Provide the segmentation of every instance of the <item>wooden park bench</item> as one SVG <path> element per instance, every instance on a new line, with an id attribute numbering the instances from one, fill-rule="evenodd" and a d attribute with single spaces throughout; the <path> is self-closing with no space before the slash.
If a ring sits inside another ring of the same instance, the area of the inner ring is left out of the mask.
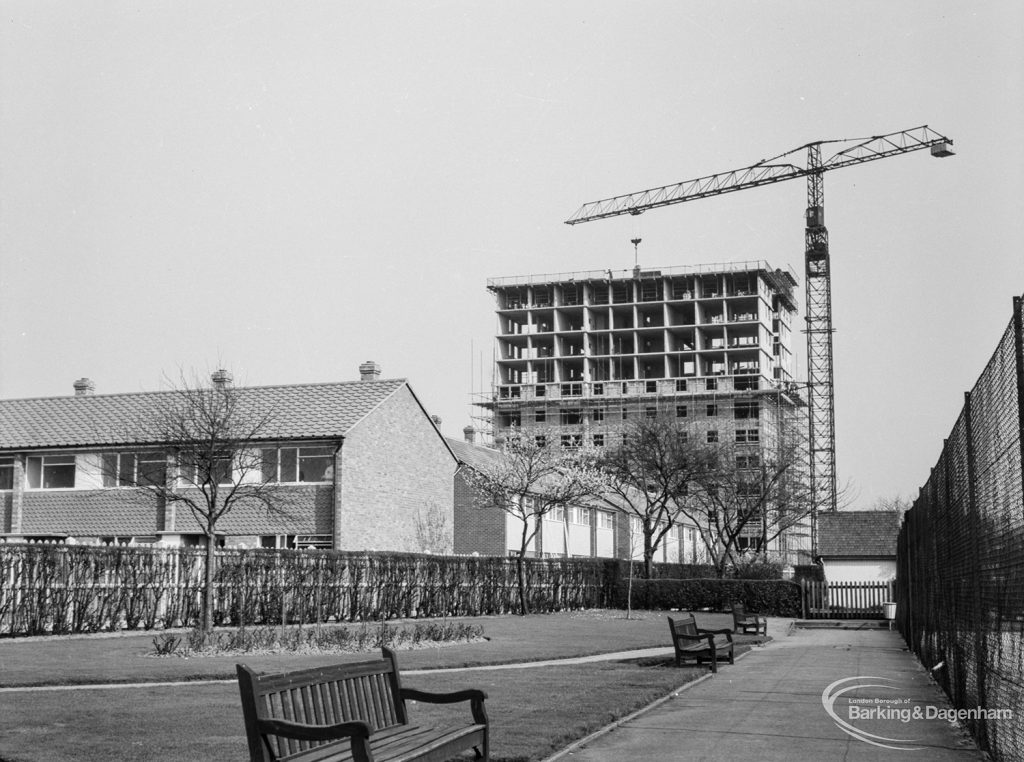
<path id="1" fill-rule="evenodd" d="M 735 603 L 731 606 L 734 624 L 734 632 L 743 631 L 741 632 L 748 635 L 753 627 L 753 634 L 762 634 L 767 635 L 767 619 L 756 614 L 746 614 L 744 604 L 740 603 Z"/>
<path id="2" fill-rule="evenodd" d="M 675 665 L 682 666 L 682 659 L 694 659 L 700 664 L 706 657 L 710 662 L 712 672 L 717 672 L 718 657 L 727 655 L 730 664 L 734 664 L 734 647 L 731 631 L 727 629 L 715 630 L 698 629 L 693 614 L 689 614 L 678 620 L 668 617 L 675 653 Z"/>
<path id="3" fill-rule="evenodd" d="M 250 757 L 253 762 L 293 761 L 298 762 L 439 762 L 471 748 L 482 760 L 489 760 L 489 726 L 484 704 L 486 693 L 473 689 L 447 693 L 433 693 L 402 687 L 394 651 L 384 647 L 382 659 L 273 674 L 259 674 L 242 664 L 236 665 Z M 473 721 L 447 726 L 410 724 L 405 701 L 446 704 L 469 701 Z"/>

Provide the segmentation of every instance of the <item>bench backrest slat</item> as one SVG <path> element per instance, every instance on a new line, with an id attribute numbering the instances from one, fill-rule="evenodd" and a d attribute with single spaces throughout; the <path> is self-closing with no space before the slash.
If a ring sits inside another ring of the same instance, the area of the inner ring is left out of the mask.
<path id="1" fill-rule="evenodd" d="M 325 725 L 357 720 L 366 722 L 374 731 L 405 723 L 405 704 L 398 698 L 400 685 L 393 655 L 387 651 L 384 659 L 305 670 L 286 674 L 257 675 L 250 671 L 245 683 L 251 685 L 251 696 L 255 701 L 254 711 L 256 718 L 277 718 L 306 724 Z M 320 744 L 272 736 L 268 738 L 274 756 L 284 756 L 313 748 Z M 243 706 L 246 701 L 243 688 Z"/>
<path id="2" fill-rule="evenodd" d="M 690 614 L 678 619 L 669 618 L 670 623 L 673 634 L 677 634 L 690 635 L 694 636 L 698 635 L 695 618 L 692 614 Z"/>

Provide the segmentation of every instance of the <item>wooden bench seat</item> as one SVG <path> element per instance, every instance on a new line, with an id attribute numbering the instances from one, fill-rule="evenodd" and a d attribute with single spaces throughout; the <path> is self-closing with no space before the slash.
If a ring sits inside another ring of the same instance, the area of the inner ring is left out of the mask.
<path id="1" fill-rule="evenodd" d="M 435 693 L 401 687 L 395 652 L 384 647 L 382 659 L 275 674 L 259 674 L 242 664 L 236 665 L 250 755 L 252 762 L 283 760 L 291 762 L 441 762 L 472 748 L 478 758 L 489 760 L 489 725 L 484 704 L 487 694 L 474 689 L 445 693 Z M 472 720 L 443 726 L 411 724 L 405 701 L 443 704 L 469 702 Z"/>
<path id="2" fill-rule="evenodd" d="M 735 603 L 731 606 L 734 624 L 734 632 L 741 632 L 748 635 L 753 628 L 753 633 L 767 635 L 767 622 L 766 618 L 754 613 L 747 614 L 744 604 L 740 603 Z"/>
<path id="3" fill-rule="evenodd" d="M 717 672 L 717 662 L 720 657 L 727 657 L 730 664 L 734 664 L 734 647 L 731 631 L 727 629 L 711 630 L 697 628 L 694 616 L 689 613 L 678 619 L 668 618 L 675 654 L 675 666 L 682 666 L 683 659 L 693 659 L 700 663 L 706 659 L 710 662 L 711 672 Z"/>

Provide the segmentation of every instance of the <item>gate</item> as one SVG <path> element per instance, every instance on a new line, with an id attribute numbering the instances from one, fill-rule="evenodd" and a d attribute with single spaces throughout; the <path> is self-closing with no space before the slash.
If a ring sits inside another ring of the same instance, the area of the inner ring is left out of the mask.
<path id="1" fill-rule="evenodd" d="M 804 616 L 811 619 L 884 619 L 884 602 L 894 601 L 894 582 L 857 581 L 853 582 L 835 582 L 802 580 Z"/>

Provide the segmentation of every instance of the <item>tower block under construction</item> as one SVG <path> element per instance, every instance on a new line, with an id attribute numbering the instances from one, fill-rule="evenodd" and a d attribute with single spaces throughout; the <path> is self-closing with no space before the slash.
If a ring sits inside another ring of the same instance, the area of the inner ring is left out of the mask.
<path id="1" fill-rule="evenodd" d="M 795 368 L 791 344 L 795 309 L 796 275 L 761 261 L 652 270 L 596 271 L 488 279 L 488 289 L 495 294 L 497 318 L 495 379 L 488 406 L 493 412 L 493 434 L 499 439 L 513 427 L 552 444 L 605 446 L 632 415 L 653 415 L 678 402 L 669 412 L 721 437 L 743 430 L 758 441 L 763 398 L 792 392 Z M 687 409 L 686 403 L 705 399 L 720 409 Z"/>

